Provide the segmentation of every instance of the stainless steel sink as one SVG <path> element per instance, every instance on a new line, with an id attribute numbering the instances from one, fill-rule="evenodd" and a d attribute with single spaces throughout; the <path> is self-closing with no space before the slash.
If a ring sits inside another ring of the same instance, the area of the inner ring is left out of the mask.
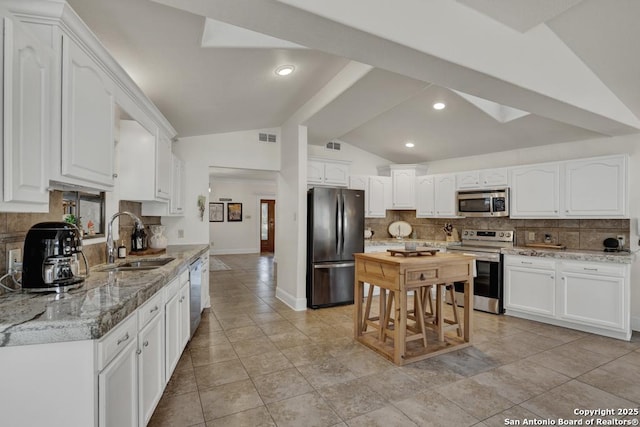
<path id="1" fill-rule="evenodd" d="M 108 266 L 100 269 L 99 271 L 105 272 L 114 271 L 129 271 L 152 270 L 161 267 L 174 260 L 176 258 L 169 257 L 167 258 L 143 259 L 135 261 L 128 262 L 121 264 L 117 264 Z"/>

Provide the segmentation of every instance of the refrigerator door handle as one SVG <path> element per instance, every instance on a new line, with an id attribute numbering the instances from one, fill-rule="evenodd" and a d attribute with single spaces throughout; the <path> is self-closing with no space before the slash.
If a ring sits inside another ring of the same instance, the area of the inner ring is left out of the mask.
<path id="1" fill-rule="evenodd" d="M 353 262 L 339 262 L 337 263 L 330 263 L 318 264 L 314 264 L 313 268 L 316 269 L 327 269 L 345 267 L 353 267 L 355 263 Z"/>
<path id="2" fill-rule="evenodd" d="M 345 241 L 344 230 L 349 228 L 348 227 L 348 220 L 346 215 L 345 214 L 345 207 L 346 201 L 344 193 L 341 192 L 340 195 L 342 202 L 342 221 L 341 240 L 341 244 L 340 253 L 344 258 L 344 245 Z"/>
<path id="3" fill-rule="evenodd" d="M 342 257 L 342 246 L 344 226 L 343 223 L 344 218 L 343 213 L 343 207 L 342 200 L 340 192 L 336 199 L 337 203 L 336 222 L 337 226 L 336 233 L 336 251 L 338 256 Z"/>

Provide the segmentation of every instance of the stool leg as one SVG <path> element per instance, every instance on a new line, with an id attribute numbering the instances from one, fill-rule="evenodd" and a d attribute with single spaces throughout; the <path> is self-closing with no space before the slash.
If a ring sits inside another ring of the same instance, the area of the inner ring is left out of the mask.
<path id="1" fill-rule="evenodd" d="M 447 290 L 449 290 L 452 302 L 452 306 L 455 325 L 456 324 L 458 325 L 457 330 L 457 335 L 462 338 L 462 330 L 459 317 L 454 285 L 452 284 L 448 284 L 447 286 Z"/>
<path id="2" fill-rule="evenodd" d="M 416 314 L 416 322 L 419 324 L 420 330 L 422 334 L 423 344 L 426 349 L 427 345 L 427 339 L 425 323 L 424 314 L 424 309 L 421 296 L 418 294 L 422 291 L 419 289 L 414 291 L 414 303 L 416 306 L 415 312 Z"/>
<path id="3" fill-rule="evenodd" d="M 383 342 L 386 342 L 386 330 L 390 322 L 390 317 L 392 310 L 392 304 L 395 298 L 395 292 L 389 289 L 389 297 L 387 300 L 383 325 L 381 327 L 381 338 Z M 396 329 L 399 326 L 395 325 Z"/>
<path id="4" fill-rule="evenodd" d="M 363 322 L 362 323 L 362 330 L 364 333 L 367 329 L 367 321 L 369 320 L 373 293 L 373 288 L 374 288 L 372 284 L 369 284 L 368 295 L 366 305 Z"/>
<path id="5" fill-rule="evenodd" d="M 442 295 L 443 297 L 442 288 L 442 284 L 438 284 L 436 287 L 436 320 L 437 324 L 438 338 L 440 342 L 444 341 L 444 323 L 442 301 Z"/>

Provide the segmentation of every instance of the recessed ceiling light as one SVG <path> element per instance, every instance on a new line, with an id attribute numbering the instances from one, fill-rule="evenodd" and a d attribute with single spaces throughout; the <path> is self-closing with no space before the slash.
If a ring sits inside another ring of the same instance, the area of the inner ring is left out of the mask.
<path id="1" fill-rule="evenodd" d="M 407 142 L 406 144 L 405 142 L 405 147 L 410 148 L 412 148 L 416 145 L 412 142 Z"/>
<path id="2" fill-rule="evenodd" d="M 446 105 L 442 102 L 437 102 L 433 104 L 433 108 L 437 110 L 441 110 L 445 108 Z"/>
<path id="3" fill-rule="evenodd" d="M 283 65 L 276 68 L 275 73 L 279 76 L 287 76 L 291 74 L 295 69 L 296 68 L 292 65 Z"/>

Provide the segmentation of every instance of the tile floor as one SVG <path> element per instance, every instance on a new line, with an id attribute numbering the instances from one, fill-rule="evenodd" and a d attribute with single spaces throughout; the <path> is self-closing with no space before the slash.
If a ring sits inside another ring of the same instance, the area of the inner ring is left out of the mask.
<path id="1" fill-rule="evenodd" d="M 630 343 L 515 318 L 475 312 L 474 346 L 398 368 L 352 339 L 352 306 L 295 312 L 275 298 L 275 269 L 272 258 L 255 255 L 217 256 L 232 269 L 211 272 L 211 310 L 207 310 L 197 331 L 184 353 L 150 422 L 151 426 L 411 426 L 492 426 L 517 425 L 516 421 L 591 418 L 574 415 L 576 409 L 626 409 L 640 407 L 640 337 L 635 333 Z M 634 417 L 610 416 L 631 422 Z"/>

